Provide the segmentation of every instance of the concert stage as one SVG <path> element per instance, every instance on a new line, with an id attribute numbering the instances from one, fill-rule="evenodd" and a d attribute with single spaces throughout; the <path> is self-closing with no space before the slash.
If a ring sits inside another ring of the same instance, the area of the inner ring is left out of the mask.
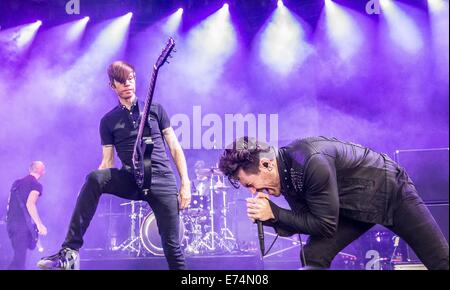
<path id="1" fill-rule="evenodd" d="M 0 268 L 21 268 L 26 255 L 26 269 L 34 269 L 43 256 L 69 260 L 66 247 L 80 250 L 81 269 L 168 269 L 161 244 L 185 252 L 188 270 L 298 270 L 302 246 L 308 244 L 306 259 L 325 261 L 328 268 L 331 256 L 339 252 L 330 269 L 392 270 L 399 263 L 397 268 L 412 268 L 408 263 L 432 264 L 442 259 L 423 258 L 425 249 L 448 258 L 449 200 L 449 0 L 233 0 L 0 0 Z M 41 248 L 25 253 L 25 234 L 35 237 L 38 230 Z M 416 194 L 425 202 L 420 211 L 409 209 L 414 200 L 405 194 Z M 70 268 L 74 263 L 58 262 L 48 264 Z M 256 220 L 267 221 L 263 228 L 257 227 Z M 349 235 L 342 220 L 349 219 Z M 261 259 L 261 244 L 268 254 Z"/>
<path id="2" fill-rule="evenodd" d="M 186 265 L 188 270 L 260 270 L 264 269 L 263 264 L 259 256 L 253 255 L 216 255 L 212 256 L 202 256 L 186 257 Z M 81 258 L 80 265 L 81 270 L 166 270 L 168 269 L 166 261 L 164 257 L 155 257 L 109 257 L 86 259 Z"/>

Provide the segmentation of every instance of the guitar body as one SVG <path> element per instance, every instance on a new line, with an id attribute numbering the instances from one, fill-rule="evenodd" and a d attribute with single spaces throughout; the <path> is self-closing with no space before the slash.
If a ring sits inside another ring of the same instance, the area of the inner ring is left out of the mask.
<path id="1" fill-rule="evenodd" d="M 152 174 L 151 167 L 151 156 L 153 149 L 153 142 L 151 137 L 144 137 L 139 143 L 136 147 L 134 152 L 137 154 L 136 159 L 133 158 L 134 171 L 134 175 L 138 186 L 145 192 L 149 190 L 151 186 L 151 178 Z M 138 162 L 134 162 L 135 159 Z"/>
<path id="2" fill-rule="evenodd" d="M 132 160 L 134 176 L 138 186 L 146 195 L 151 188 L 151 156 L 154 144 L 151 137 L 143 137 L 144 128 L 147 124 L 153 97 L 154 90 L 159 69 L 167 60 L 175 45 L 174 39 L 169 38 L 168 42 L 162 52 L 154 66 L 149 92 L 145 104 L 140 121 L 139 128 L 133 151 Z"/>

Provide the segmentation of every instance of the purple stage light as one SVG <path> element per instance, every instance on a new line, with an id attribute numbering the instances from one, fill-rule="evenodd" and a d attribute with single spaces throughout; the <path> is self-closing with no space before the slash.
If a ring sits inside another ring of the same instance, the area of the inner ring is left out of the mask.
<path id="1" fill-rule="evenodd" d="M 305 31 L 301 24 L 284 5 L 278 5 L 262 32 L 259 47 L 259 56 L 262 62 L 276 73 L 283 76 L 288 75 L 292 70 L 303 62 L 311 54 L 311 45 L 305 41 Z"/>
<path id="2" fill-rule="evenodd" d="M 399 47 L 409 54 L 416 54 L 422 49 L 424 44 L 419 26 L 411 16 L 403 9 L 407 6 L 400 6 L 400 3 L 395 3 L 391 0 L 381 0 L 380 2 L 383 12 L 381 15 L 385 25 L 386 25 L 390 39 Z"/>
<path id="3" fill-rule="evenodd" d="M 108 55 L 113 55 L 123 46 L 128 34 L 129 24 L 133 14 L 134 13 L 130 12 L 113 20 L 108 24 L 104 28 L 99 34 L 94 42 L 91 47 L 93 50 L 87 51 L 87 55 L 95 55 L 98 53 L 105 57 Z"/>
<path id="4" fill-rule="evenodd" d="M 66 41 L 71 42 L 78 41 L 82 38 L 81 37 L 85 30 L 87 24 L 90 18 L 88 16 L 74 22 L 67 30 L 66 37 Z"/>
<path id="5" fill-rule="evenodd" d="M 188 75 L 197 76 L 196 80 L 201 79 L 201 81 L 195 81 L 199 84 L 194 88 L 202 93 L 207 92 L 214 87 L 222 72 L 225 64 L 235 51 L 237 46 L 237 38 L 235 29 L 231 21 L 228 9 L 228 4 L 224 4 L 223 7 L 190 30 L 186 38 L 186 43 L 188 47 L 188 52 L 191 56 L 187 65 L 186 64 Z"/>
<path id="6" fill-rule="evenodd" d="M 326 0 L 325 11 L 325 15 L 326 30 L 328 37 L 339 56 L 343 60 L 347 60 L 356 53 L 363 43 L 363 36 L 359 25 L 355 19 L 350 13 L 346 8 L 330 0 Z"/>
<path id="7" fill-rule="evenodd" d="M 175 33 L 178 29 L 181 23 L 181 21 L 183 13 L 183 8 L 179 8 L 177 11 L 168 17 L 165 23 L 163 23 L 162 28 L 162 29 L 165 33 L 170 35 Z"/>
<path id="8" fill-rule="evenodd" d="M 22 49 L 29 46 L 33 40 L 37 31 L 42 24 L 42 21 L 38 20 L 37 21 L 28 25 L 24 26 L 18 32 L 18 37 L 16 37 L 16 42 L 17 48 Z"/>
<path id="9" fill-rule="evenodd" d="M 388 8 L 392 7 L 392 0 L 380 0 L 380 5 L 384 8 Z"/>
<path id="10" fill-rule="evenodd" d="M 443 0 L 428 0 L 428 6 L 430 11 L 434 13 L 442 11 L 444 11 L 446 7 L 444 6 L 446 6 Z"/>
<path id="11" fill-rule="evenodd" d="M 116 57 L 121 54 L 127 43 L 129 26 L 131 18 L 131 13 L 128 13 L 98 26 L 103 27 L 95 38 L 95 39 L 83 53 L 76 63 L 72 65 L 70 70 L 64 76 L 65 79 L 81 78 L 81 76 L 100 73 L 100 71 L 110 63 Z M 65 96 L 65 101 L 68 101 L 69 95 L 72 99 L 69 101 L 74 101 L 81 105 L 89 103 L 89 98 L 83 96 L 89 96 L 89 92 L 90 88 L 95 87 L 96 78 L 89 78 L 89 80 L 80 85 L 76 84 L 74 89 L 80 94 L 76 96 L 67 94 Z M 95 62 L 95 67 L 91 64 Z"/>

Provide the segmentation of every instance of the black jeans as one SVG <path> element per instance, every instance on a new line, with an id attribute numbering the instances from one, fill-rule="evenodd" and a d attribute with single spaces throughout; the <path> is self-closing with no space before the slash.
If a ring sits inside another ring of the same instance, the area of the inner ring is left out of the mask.
<path id="1" fill-rule="evenodd" d="M 92 172 L 86 177 L 86 181 L 83 186 L 79 194 L 73 214 L 70 222 L 69 229 L 62 247 L 68 247 L 72 249 L 79 250 L 83 244 L 83 237 L 96 211 L 101 194 L 104 193 L 112 194 L 119 197 L 132 200 L 142 200 L 147 201 L 154 212 L 162 242 L 163 250 L 170 269 L 185 269 L 185 263 L 184 255 L 181 249 L 179 238 L 179 209 L 175 179 L 172 173 L 168 174 L 158 173 L 153 174 L 151 192 L 145 195 L 137 188 L 133 174 L 129 170 L 112 168 L 111 169 L 97 170 Z"/>
<path id="2" fill-rule="evenodd" d="M 397 204 L 394 211 L 394 225 L 386 227 L 393 232 L 406 242 L 414 251 L 426 267 L 431 270 L 449 270 L 449 247 L 446 240 L 430 212 L 418 194 L 412 182 L 406 182 L 399 187 Z M 327 238 L 310 236 L 303 250 L 306 262 L 306 266 L 301 258 L 303 266 L 323 268 L 329 268 L 335 256 L 348 245 L 375 225 L 361 222 L 344 217 L 340 217 L 337 231 L 332 238 Z"/>
<path id="3" fill-rule="evenodd" d="M 8 268 L 10 270 L 25 270 L 26 256 L 28 247 L 31 236 L 28 231 L 10 231 L 9 235 L 14 253 L 13 258 Z"/>

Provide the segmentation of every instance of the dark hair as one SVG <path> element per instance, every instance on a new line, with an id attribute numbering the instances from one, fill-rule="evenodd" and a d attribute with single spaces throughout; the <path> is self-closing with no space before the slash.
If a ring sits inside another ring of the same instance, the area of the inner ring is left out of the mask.
<path id="1" fill-rule="evenodd" d="M 235 188 L 239 188 L 239 180 L 237 176 L 238 171 L 241 169 L 248 173 L 259 173 L 259 163 L 262 154 L 271 152 L 271 147 L 264 143 L 258 141 L 254 138 L 250 138 L 246 136 L 236 140 L 225 149 L 219 161 L 219 168 L 225 176 L 227 176 L 230 182 Z"/>
<path id="2" fill-rule="evenodd" d="M 126 62 L 122 61 L 116 61 L 109 65 L 107 72 L 111 85 L 114 85 L 114 80 L 115 80 L 120 83 L 125 83 L 131 73 L 134 73 L 135 71 L 134 67 L 130 64 Z"/>

